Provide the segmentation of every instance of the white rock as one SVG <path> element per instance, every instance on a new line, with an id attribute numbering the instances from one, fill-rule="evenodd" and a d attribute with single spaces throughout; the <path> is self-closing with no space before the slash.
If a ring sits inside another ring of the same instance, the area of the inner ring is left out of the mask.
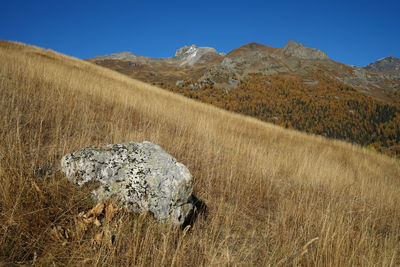
<path id="1" fill-rule="evenodd" d="M 208 53 L 214 54 L 218 55 L 218 53 L 214 48 L 208 47 L 198 47 L 195 45 L 191 45 L 193 46 L 186 46 L 182 47 L 176 51 L 175 56 L 174 58 L 180 62 L 179 66 L 192 66 L 200 60 L 202 56 Z"/>
<path id="2" fill-rule="evenodd" d="M 110 197 L 115 196 L 119 199 L 119 204 L 124 207 L 135 212 L 151 211 L 158 220 L 170 220 L 177 225 L 183 224 L 186 217 L 193 207 L 190 198 L 192 194 L 193 186 L 192 176 L 187 168 L 173 157 L 164 151 L 161 147 L 146 141 L 142 143 L 131 143 L 113 144 L 102 147 L 88 147 L 64 156 L 61 161 L 61 169 L 66 175 L 68 180 L 81 186 L 89 182 L 101 182 L 101 186 L 92 192 L 94 200 L 98 202 L 103 201 Z"/>

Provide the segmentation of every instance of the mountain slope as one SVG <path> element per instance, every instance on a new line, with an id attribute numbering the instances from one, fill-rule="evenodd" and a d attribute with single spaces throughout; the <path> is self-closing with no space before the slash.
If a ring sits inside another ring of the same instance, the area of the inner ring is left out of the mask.
<path id="1" fill-rule="evenodd" d="M 47 50 L 16 43 L 0 42 L 0 122 L 0 261 L 5 264 L 70 265 L 179 265 L 311 265 L 324 266 L 400 264 L 397 241 L 400 234 L 400 168 L 399 161 L 352 145 L 286 129 L 200 103 L 132 79 L 113 71 Z M 53 165 L 66 153 L 86 146 L 131 141 L 149 140 L 160 145 L 189 168 L 195 180 L 195 194 L 209 206 L 208 216 L 199 218 L 190 231 L 182 231 L 167 225 L 160 225 L 149 216 L 134 216 L 120 211 L 115 220 L 97 227 L 82 228 L 77 222 L 81 212 L 89 210 L 93 205 L 88 194 L 90 188 L 78 189 L 58 173 L 42 178 L 33 176 L 34 170 L 41 166 Z"/>
<path id="2" fill-rule="evenodd" d="M 250 75 L 239 84 L 238 88 L 234 88 L 227 92 L 222 88 L 207 86 L 203 86 L 199 89 L 191 88 L 184 83 L 180 88 L 169 88 L 174 92 L 235 112 L 255 117 L 264 121 L 271 122 L 285 127 L 321 135 L 326 137 L 338 139 L 362 145 L 394 157 L 400 157 L 400 95 L 400 91 L 392 95 L 393 103 L 386 103 L 360 93 L 343 83 L 332 79 L 321 73 L 316 73 L 308 80 L 296 77 L 277 75 L 268 76 L 256 75 Z"/>
<path id="3" fill-rule="evenodd" d="M 399 74 L 400 72 L 400 58 L 392 57 L 385 57 L 364 67 L 363 68 L 368 71 L 373 72 L 382 72 L 395 73 Z"/>
<path id="4" fill-rule="evenodd" d="M 275 48 L 256 43 L 250 43 L 237 48 L 226 55 L 221 55 L 211 48 L 199 48 L 195 46 L 187 46 L 179 49 L 173 58 L 153 58 L 131 59 L 126 56 L 125 61 L 120 59 L 120 54 L 96 58 L 94 62 L 116 70 L 144 81 L 151 82 L 169 90 L 229 110 L 248 115 L 283 126 L 363 145 L 393 156 L 400 156 L 400 134 L 398 125 L 400 121 L 400 73 L 390 72 L 368 72 L 364 69 L 349 66 L 330 60 L 324 51 L 307 47 L 290 40 L 284 48 Z M 396 70 L 396 59 L 386 58 L 369 67 L 381 68 Z M 135 64 L 133 68 L 124 68 L 124 64 Z M 100 60 L 111 58 L 115 60 Z M 164 65 L 160 65 L 161 60 Z"/>
<path id="5" fill-rule="evenodd" d="M 177 50 L 177 55 L 170 58 L 163 58 L 133 57 L 129 54 L 116 54 L 91 58 L 89 61 L 118 71 L 146 82 L 168 87 L 173 87 L 180 84 L 185 80 L 190 79 L 192 88 L 198 88 L 205 84 L 221 87 L 227 90 L 237 87 L 241 80 L 246 79 L 249 73 L 256 73 L 266 75 L 294 75 L 304 78 L 308 78 L 316 71 L 321 71 L 331 78 L 343 82 L 357 90 L 381 100 L 391 102 L 391 94 L 400 88 L 400 72 L 375 72 L 371 66 L 360 68 L 343 64 L 329 59 L 327 54 L 320 50 L 308 47 L 290 40 L 284 47 L 280 48 L 271 47 L 256 43 L 250 43 L 235 49 L 226 55 L 220 54 L 213 48 L 186 46 Z M 384 62 L 391 60 L 395 63 L 394 57 L 389 57 Z M 185 51 L 185 53 L 178 52 Z"/>

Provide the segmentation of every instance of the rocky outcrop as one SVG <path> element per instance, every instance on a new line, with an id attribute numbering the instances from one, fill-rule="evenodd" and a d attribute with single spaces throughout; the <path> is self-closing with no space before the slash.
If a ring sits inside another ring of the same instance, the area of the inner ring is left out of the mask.
<path id="1" fill-rule="evenodd" d="M 192 66 L 201 59 L 204 55 L 209 54 L 218 55 L 217 51 L 213 48 L 209 47 L 197 47 L 196 45 L 192 45 L 190 46 L 185 46 L 177 50 L 175 56 L 176 60 L 180 62 L 179 66 L 186 66 L 184 65 Z"/>
<path id="2" fill-rule="evenodd" d="M 399 73 L 400 75 L 400 58 L 399 58 L 391 56 L 390 57 L 386 57 L 379 60 L 364 67 L 362 68 L 364 69 L 371 72 L 380 72 Z"/>
<path id="3" fill-rule="evenodd" d="M 105 60 L 109 59 L 110 60 L 125 60 L 136 61 L 137 57 L 131 52 L 119 52 L 117 53 L 101 56 L 96 57 L 93 59 L 98 60 Z"/>
<path id="4" fill-rule="evenodd" d="M 93 198 L 97 203 L 112 197 L 117 197 L 119 205 L 135 212 L 152 212 L 155 218 L 164 221 L 170 219 L 175 225 L 182 225 L 193 207 L 191 199 L 193 184 L 192 178 L 188 169 L 160 147 L 150 142 L 140 143 L 133 142 L 118 144 L 114 144 L 101 147 L 88 147 L 64 156 L 61 161 L 61 169 L 65 174 L 68 180 L 80 186 L 92 182 L 100 182 L 100 186 L 92 192 Z"/>
<path id="5" fill-rule="evenodd" d="M 326 53 L 320 50 L 303 46 L 302 44 L 294 42 L 295 41 L 289 41 L 283 49 L 283 53 L 285 56 L 289 56 L 294 57 L 301 59 L 316 60 L 324 60 L 328 59 L 328 57 Z"/>

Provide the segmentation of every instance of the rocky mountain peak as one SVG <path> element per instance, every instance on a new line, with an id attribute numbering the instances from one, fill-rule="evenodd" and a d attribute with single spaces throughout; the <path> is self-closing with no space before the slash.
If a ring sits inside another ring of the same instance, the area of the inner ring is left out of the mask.
<path id="1" fill-rule="evenodd" d="M 196 50 L 197 52 L 197 46 L 193 44 L 194 45 L 188 46 L 184 46 L 178 49 L 175 54 L 175 57 L 179 57 L 194 53 Z"/>
<path id="2" fill-rule="evenodd" d="M 378 60 L 378 61 L 372 63 L 364 67 L 363 68 L 368 71 L 375 72 L 389 72 L 400 73 L 400 58 L 390 56 Z"/>
<path id="3" fill-rule="evenodd" d="M 289 56 L 296 57 L 302 59 L 309 59 L 313 60 L 317 59 L 322 60 L 328 59 L 328 57 L 326 53 L 322 51 L 317 49 L 311 48 L 305 46 L 300 43 L 295 42 L 292 40 L 290 40 L 283 49 L 283 53 L 285 56 Z"/>
<path id="4" fill-rule="evenodd" d="M 180 66 L 182 66 L 187 65 L 192 66 L 198 61 L 199 61 L 202 56 L 209 53 L 213 54 L 218 55 L 218 53 L 214 48 L 208 47 L 197 47 L 196 45 L 193 45 L 189 46 L 185 46 L 178 49 L 175 54 L 175 58 L 179 61 L 181 61 Z"/>
<path id="5" fill-rule="evenodd" d="M 293 40 L 289 40 L 285 46 L 286 47 L 299 47 L 297 46 L 305 47 L 300 43 L 298 43 Z"/>
<path id="6" fill-rule="evenodd" d="M 243 46 L 244 47 L 248 49 L 255 50 L 263 49 L 266 46 L 256 42 L 250 42 L 252 43 L 249 43 Z"/>

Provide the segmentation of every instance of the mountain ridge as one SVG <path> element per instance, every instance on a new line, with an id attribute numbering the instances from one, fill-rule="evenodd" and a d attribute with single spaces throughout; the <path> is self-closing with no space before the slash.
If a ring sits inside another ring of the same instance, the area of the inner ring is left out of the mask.
<path id="1" fill-rule="evenodd" d="M 271 49 L 275 51 L 275 52 L 280 49 L 283 49 L 283 53 L 287 56 L 293 56 L 304 59 L 328 59 L 326 53 L 321 50 L 307 47 L 303 45 L 292 40 L 289 40 L 285 46 L 281 48 L 268 46 L 255 42 L 251 42 L 232 50 L 228 55 L 237 49 L 242 47 L 245 48 L 249 48 L 249 50 L 256 50 L 262 47 Z M 177 60 L 189 57 L 193 57 L 199 53 L 202 55 L 207 53 L 216 54 L 221 56 L 225 56 L 225 53 L 218 53 L 216 49 L 211 47 L 199 47 L 194 44 L 190 45 L 186 45 L 177 49 L 173 57 L 153 57 L 139 56 L 143 59 L 152 60 Z M 118 52 L 101 56 L 97 56 L 91 59 L 101 60 L 102 59 L 127 60 L 136 60 L 138 56 L 129 51 L 125 51 L 123 52 Z"/>
<path id="2" fill-rule="evenodd" d="M 292 40 L 289 40 L 284 47 L 273 47 L 269 46 L 256 42 L 251 42 L 238 47 L 234 49 L 227 53 L 219 52 L 213 47 L 199 47 L 194 44 L 190 45 L 186 45 L 177 49 L 173 57 L 158 57 L 138 56 L 134 54 L 130 51 L 117 52 L 100 56 L 96 56 L 87 60 L 95 60 L 109 59 L 118 60 L 135 60 L 139 57 L 140 58 L 146 58 L 150 60 L 172 60 L 175 58 L 181 57 L 185 53 L 191 48 L 202 49 L 209 49 L 211 53 L 215 53 L 221 56 L 229 55 L 233 53 L 237 50 L 243 48 L 247 48 L 250 50 L 261 48 L 265 50 L 268 50 L 272 53 L 280 49 L 286 49 L 285 55 L 291 56 L 289 48 L 292 47 L 303 48 L 315 51 L 320 54 L 319 59 L 327 59 L 329 58 L 325 52 L 319 49 L 311 48 L 303 45 Z M 400 60 L 400 58 L 393 56 L 387 56 L 370 63 L 368 65 L 357 68 L 362 68 L 368 70 L 373 71 L 370 66 L 379 62 L 385 61 L 388 62 L 396 62 L 396 66 Z M 351 66 L 356 67 L 358 66 L 352 65 L 348 65 Z M 303 59 L 310 58 L 308 57 L 304 57 Z M 399 71 L 400 71 L 400 68 L 395 69 Z"/>
<path id="3" fill-rule="evenodd" d="M 153 57 L 139 56 L 135 55 L 131 52 L 119 52 L 106 55 L 102 56 L 98 56 L 93 58 L 95 60 L 124 60 L 136 62 L 154 62 L 152 61 L 161 62 L 177 62 L 179 67 L 188 65 L 192 66 L 200 60 L 204 55 L 208 54 L 214 56 L 221 56 L 214 48 L 208 47 L 199 47 L 194 44 L 190 46 L 184 46 L 176 50 L 174 57 Z"/>
<path id="4" fill-rule="evenodd" d="M 88 61 L 116 70 L 139 80 L 161 86 L 180 86 L 184 80 L 190 80 L 190 87 L 200 88 L 204 84 L 222 87 L 228 90 L 234 88 L 251 73 L 257 73 L 263 75 L 294 75 L 309 79 L 314 71 L 320 71 L 334 79 L 345 83 L 363 93 L 385 101 L 392 101 L 390 96 L 400 88 L 400 67 L 400 63 L 390 64 L 389 60 L 379 61 L 364 67 L 358 67 L 344 64 L 330 59 L 324 51 L 315 48 L 311 48 L 291 40 L 284 47 L 273 47 L 254 42 L 243 45 L 234 49 L 227 54 L 218 53 L 216 49 L 209 47 L 185 46 L 178 49 L 173 57 L 161 57 L 157 58 L 138 56 L 128 52 L 117 53 L 88 59 Z M 376 67 L 383 62 L 385 67 Z M 386 59 L 397 59 L 392 56 Z M 387 71 L 391 68 L 397 71 Z"/>
<path id="5" fill-rule="evenodd" d="M 364 69 L 371 72 L 385 72 L 400 73 L 400 58 L 399 58 L 392 56 L 388 56 L 371 63 L 364 67 L 362 68 Z"/>

